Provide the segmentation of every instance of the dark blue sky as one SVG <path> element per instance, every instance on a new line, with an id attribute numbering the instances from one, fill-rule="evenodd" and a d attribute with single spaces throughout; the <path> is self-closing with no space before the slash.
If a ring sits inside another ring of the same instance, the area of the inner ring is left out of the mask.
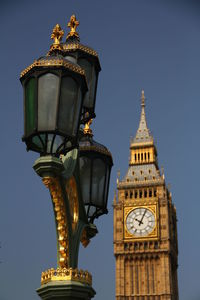
<path id="1" fill-rule="evenodd" d="M 90 46 L 98 51 L 102 68 L 99 79 L 96 111 L 97 117 L 92 126 L 96 140 L 108 146 L 112 153 L 115 164 L 112 173 L 109 198 L 109 214 L 99 219 L 96 223 L 100 233 L 85 250 L 81 248 L 79 268 L 88 269 L 93 275 L 93 285 L 97 292 L 96 300 L 105 299 L 114 300 L 114 268 L 112 224 L 112 201 L 115 188 L 117 169 L 124 176 L 128 167 L 129 143 L 130 136 L 136 133 L 140 115 L 140 93 L 143 88 L 147 99 L 146 113 L 148 124 L 156 140 L 160 166 L 164 166 L 166 181 L 171 184 L 171 189 L 178 217 L 179 259 L 179 282 L 180 300 L 200 300 L 199 274 L 200 264 L 199 256 L 200 240 L 199 228 L 200 210 L 199 176 L 200 170 L 200 139 L 199 135 L 200 121 L 199 117 L 200 103 L 200 9 L 198 1 L 131 0 L 117 1 L 71 0 L 49 1 L 1 1 L 0 14 L 0 27 L 1 45 L 0 49 L 1 65 L 0 123 L 1 133 L 1 189 L 0 212 L 0 238 L 1 242 L 0 257 L 0 300 L 9 300 L 14 298 L 18 300 L 34 300 L 38 299 L 35 289 L 39 287 L 41 271 L 56 266 L 56 238 L 51 200 L 48 191 L 33 171 L 32 166 L 37 155 L 33 153 L 27 153 L 21 138 L 23 131 L 23 95 L 19 79 L 20 71 L 33 62 L 35 58 L 47 53 L 51 42 L 50 35 L 55 24 L 59 23 L 66 32 L 66 26 L 71 14 L 75 13 L 80 22 L 79 31 L 82 43 Z"/>

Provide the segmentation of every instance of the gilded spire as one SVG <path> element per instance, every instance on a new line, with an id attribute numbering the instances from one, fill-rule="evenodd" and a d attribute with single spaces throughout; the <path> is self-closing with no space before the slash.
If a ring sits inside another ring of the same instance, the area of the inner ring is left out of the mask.
<path id="1" fill-rule="evenodd" d="M 67 25 L 70 29 L 70 31 L 67 36 L 66 40 L 67 40 L 71 37 L 76 37 L 79 41 L 79 35 L 77 31 L 76 32 L 76 28 L 79 26 L 79 22 L 80 21 L 76 20 L 76 16 L 74 15 L 72 15 L 70 19 L 70 23 L 69 21 Z"/>
<path id="2" fill-rule="evenodd" d="M 153 142 L 153 138 L 150 133 L 150 131 L 147 126 L 145 111 L 145 101 L 144 90 L 142 90 L 141 95 L 141 114 L 139 126 L 135 137 L 133 140 L 133 143 L 151 142 Z"/>

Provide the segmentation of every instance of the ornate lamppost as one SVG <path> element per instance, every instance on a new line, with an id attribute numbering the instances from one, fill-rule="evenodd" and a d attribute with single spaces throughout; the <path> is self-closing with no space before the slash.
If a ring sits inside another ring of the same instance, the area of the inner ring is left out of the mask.
<path id="1" fill-rule="evenodd" d="M 41 177 L 43 182 L 50 192 L 54 210 L 57 238 L 57 268 L 52 268 L 42 273 L 41 280 L 41 286 L 37 291 L 41 299 L 58 300 L 68 300 L 91 299 L 95 294 L 92 285 L 92 277 L 88 271 L 78 270 L 78 254 L 80 242 L 86 247 L 92 237 L 96 235 L 97 229 L 93 222 L 101 215 L 107 213 L 107 203 L 110 175 L 112 164 L 112 156 L 106 147 L 94 141 L 92 132 L 90 128 L 91 119 L 95 117 L 95 105 L 98 74 L 101 69 L 97 53 L 92 49 L 81 44 L 76 28 L 79 24 L 74 14 L 68 24 L 70 30 L 65 43 L 62 43 L 63 31 L 57 23 L 51 36 L 54 41 L 47 55 L 39 58 L 21 73 L 20 79 L 24 89 L 24 133 L 23 140 L 26 144 L 27 149 L 40 153 L 40 157 L 36 161 L 33 167 L 37 174 Z"/>

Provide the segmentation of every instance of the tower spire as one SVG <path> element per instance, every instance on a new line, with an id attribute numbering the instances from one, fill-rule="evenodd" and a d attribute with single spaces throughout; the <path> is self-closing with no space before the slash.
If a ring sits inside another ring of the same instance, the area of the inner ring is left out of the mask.
<path id="1" fill-rule="evenodd" d="M 145 101 L 144 90 L 142 90 L 141 95 L 141 106 L 144 107 L 145 107 Z"/>
<path id="2" fill-rule="evenodd" d="M 151 142 L 153 142 L 153 138 L 150 133 L 150 131 L 147 126 L 147 124 L 145 112 L 145 101 L 144 90 L 142 90 L 141 95 L 141 113 L 139 125 L 138 130 L 137 130 L 135 138 L 133 139 L 133 143 Z"/>

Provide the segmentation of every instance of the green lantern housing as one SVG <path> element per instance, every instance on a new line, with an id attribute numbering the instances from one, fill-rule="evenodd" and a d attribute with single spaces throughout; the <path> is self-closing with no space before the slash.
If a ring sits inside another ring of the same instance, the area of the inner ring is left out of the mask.
<path id="1" fill-rule="evenodd" d="M 94 219 L 99 217 L 99 216 L 107 213 L 107 205 L 109 186 L 111 169 L 113 165 L 112 157 L 111 154 L 106 147 L 97 142 L 93 140 L 92 134 L 90 129 L 86 129 L 83 136 L 80 140 L 79 145 L 79 153 L 80 179 L 82 194 L 83 199 L 87 215 L 89 222 L 93 223 Z"/>
<path id="2" fill-rule="evenodd" d="M 83 101 L 83 98 L 87 90 L 87 86 L 84 71 L 81 67 L 69 61 L 59 54 L 55 55 L 52 54 L 38 59 L 29 67 L 22 72 L 20 80 L 24 88 L 24 133 L 23 140 L 27 146 L 27 150 L 37 151 L 42 155 L 47 155 L 49 154 L 57 156 L 62 153 L 66 152 L 77 146 L 77 135 L 79 127 Z"/>
<path id="3" fill-rule="evenodd" d="M 100 63 L 99 61 L 97 52 L 91 48 L 87 46 L 82 45 L 80 42 L 79 35 L 76 30 L 76 28 L 79 24 L 79 21 L 77 21 L 75 15 L 72 15 L 68 26 L 71 30 L 67 36 L 66 43 L 63 44 L 63 48 L 65 57 L 69 60 L 78 64 L 82 68 L 84 69 L 86 76 L 88 86 L 88 90 L 84 96 L 81 123 L 86 123 L 90 119 L 95 117 L 95 111 L 96 95 L 97 89 L 98 75 L 101 69 Z"/>

